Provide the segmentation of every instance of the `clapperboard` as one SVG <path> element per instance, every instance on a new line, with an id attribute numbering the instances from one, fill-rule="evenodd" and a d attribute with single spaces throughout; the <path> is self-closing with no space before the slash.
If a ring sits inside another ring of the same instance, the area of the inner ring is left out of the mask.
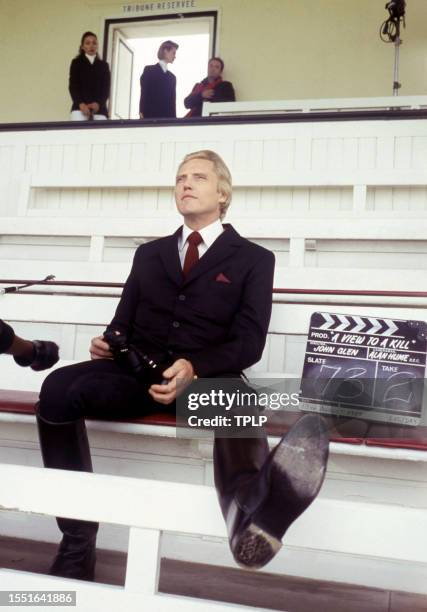
<path id="1" fill-rule="evenodd" d="M 311 317 L 300 390 L 300 409 L 369 420 L 410 425 L 419 425 L 422 415 L 424 382 L 426 362 L 427 324 L 422 321 L 382 319 L 375 317 L 348 315 L 323 312 L 315 312 Z"/>

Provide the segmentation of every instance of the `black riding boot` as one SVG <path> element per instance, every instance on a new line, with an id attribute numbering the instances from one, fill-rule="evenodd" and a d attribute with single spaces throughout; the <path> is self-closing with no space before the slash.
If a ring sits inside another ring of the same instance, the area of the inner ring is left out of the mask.
<path id="1" fill-rule="evenodd" d="M 255 569 L 262 567 L 272 559 L 281 547 L 281 539 L 290 525 L 310 505 L 317 495 L 323 482 L 326 471 L 329 439 L 325 421 L 317 415 L 312 414 L 301 417 L 270 453 L 265 438 L 215 438 L 214 459 L 215 482 L 222 510 L 228 529 L 230 548 L 237 563 L 243 567 Z"/>
<path id="2" fill-rule="evenodd" d="M 43 460 L 45 467 L 79 471 L 92 472 L 92 464 L 84 419 L 63 423 L 55 423 L 47 421 L 37 414 L 37 420 L 40 443 Z M 94 580 L 96 556 L 96 537 L 98 529 L 98 523 L 57 517 L 57 524 L 63 535 L 57 554 L 50 569 L 48 574 L 69 578 L 88 580 Z"/>

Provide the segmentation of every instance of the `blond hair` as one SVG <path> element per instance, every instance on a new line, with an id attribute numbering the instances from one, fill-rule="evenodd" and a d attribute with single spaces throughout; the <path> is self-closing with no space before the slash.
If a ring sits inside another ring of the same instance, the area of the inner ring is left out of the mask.
<path id="1" fill-rule="evenodd" d="M 187 162 L 194 159 L 204 159 L 212 162 L 214 167 L 214 171 L 218 179 L 218 190 L 225 198 L 225 202 L 220 203 L 220 219 L 223 219 L 231 202 L 232 196 L 232 179 L 231 174 L 227 166 L 223 160 L 218 154 L 211 150 L 202 150 L 187 154 L 179 165 L 177 173 L 178 174 L 182 166 Z"/>
<path id="2" fill-rule="evenodd" d="M 159 48 L 157 53 L 157 57 L 160 61 L 164 59 L 164 53 L 165 51 L 169 51 L 174 48 L 177 50 L 179 47 L 179 45 L 173 41 L 169 40 L 162 42 Z"/>

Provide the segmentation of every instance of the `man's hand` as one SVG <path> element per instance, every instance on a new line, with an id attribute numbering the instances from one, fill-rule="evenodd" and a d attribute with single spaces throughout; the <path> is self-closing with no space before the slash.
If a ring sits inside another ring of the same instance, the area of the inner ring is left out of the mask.
<path id="1" fill-rule="evenodd" d="M 95 114 L 99 111 L 100 107 L 100 106 L 97 102 L 93 102 L 87 105 L 89 109 L 92 109 Z"/>
<path id="2" fill-rule="evenodd" d="M 110 350 L 108 343 L 104 340 L 103 336 L 93 337 L 89 350 L 91 359 L 112 359 L 113 356 Z"/>
<path id="3" fill-rule="evenodd" d="M 210 99 L 214 96 L 214 92 L 215 93 L 213 89 L 204 89 L 201 94 L 202 98 L 206 99 Z"/>
<path id="4" fill-rule="evenodd" d="M 142 112 L 140 112 L 139 115 L 140 119 L 144 119 L 144 116 Z"/>
<path id="5" fill-rule="evenodd" d="M 79 106 L 80 111 L 86 116 L 89 117 L 90 113 L 90 109 L 88 105 L 84 103 L 80 103 Z"/>
<path id="6" fill-rule="evenodd" d="M 191 362 L 182 358 L 177 360 L 167 369 L 163 373 L 164 378 L 168 380 L 168 383 L 160 385 L 154 383 L 149 389 L 149 393 L 156 402 L 167 405 L 172 403 L 181 392 L 191 383 L 194 378 L 194 370 Z"/>

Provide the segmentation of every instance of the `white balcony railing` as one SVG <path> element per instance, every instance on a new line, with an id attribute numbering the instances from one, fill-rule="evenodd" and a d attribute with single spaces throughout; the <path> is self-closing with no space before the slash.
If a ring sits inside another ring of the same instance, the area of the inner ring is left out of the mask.
<path id="1" fill-rule="evenodd" d="M 0 465 L 0 505 L 4 509 L 104 522 L 130 526 L 128 556 L 125 587 L 86 583 L 47 576 L 9 570 L 0 570 L 0 588 L 14 590 L 52 589 L 57 590 L 77 590 L 78 611 L 110 610 L 125 609 L 130 612 L 142 609 L 161 612 L 226 611 L 241 607 L 157 593 L 160 543 L 162 532 L 184 533 L 224 538 L 226 533 L 213 487 L 123 477 L 8 465 Z M 316 500 L 310 507 L 289 529 L 285 537 L 286 547 L 297 547 L 311 551 L 332 551 L 372 558 L 393 560 L 397 563 L 410 563 L 427 568 L 427 551 L 419 535 L 427 532 L 427 514 L 423 509 L 370 503 L 325 498 Z M 427 580 L 420 580 L 418 588 L 419 593 L 427 593 Z M 61 496 L 53 494 L 60 489 Z"/>

